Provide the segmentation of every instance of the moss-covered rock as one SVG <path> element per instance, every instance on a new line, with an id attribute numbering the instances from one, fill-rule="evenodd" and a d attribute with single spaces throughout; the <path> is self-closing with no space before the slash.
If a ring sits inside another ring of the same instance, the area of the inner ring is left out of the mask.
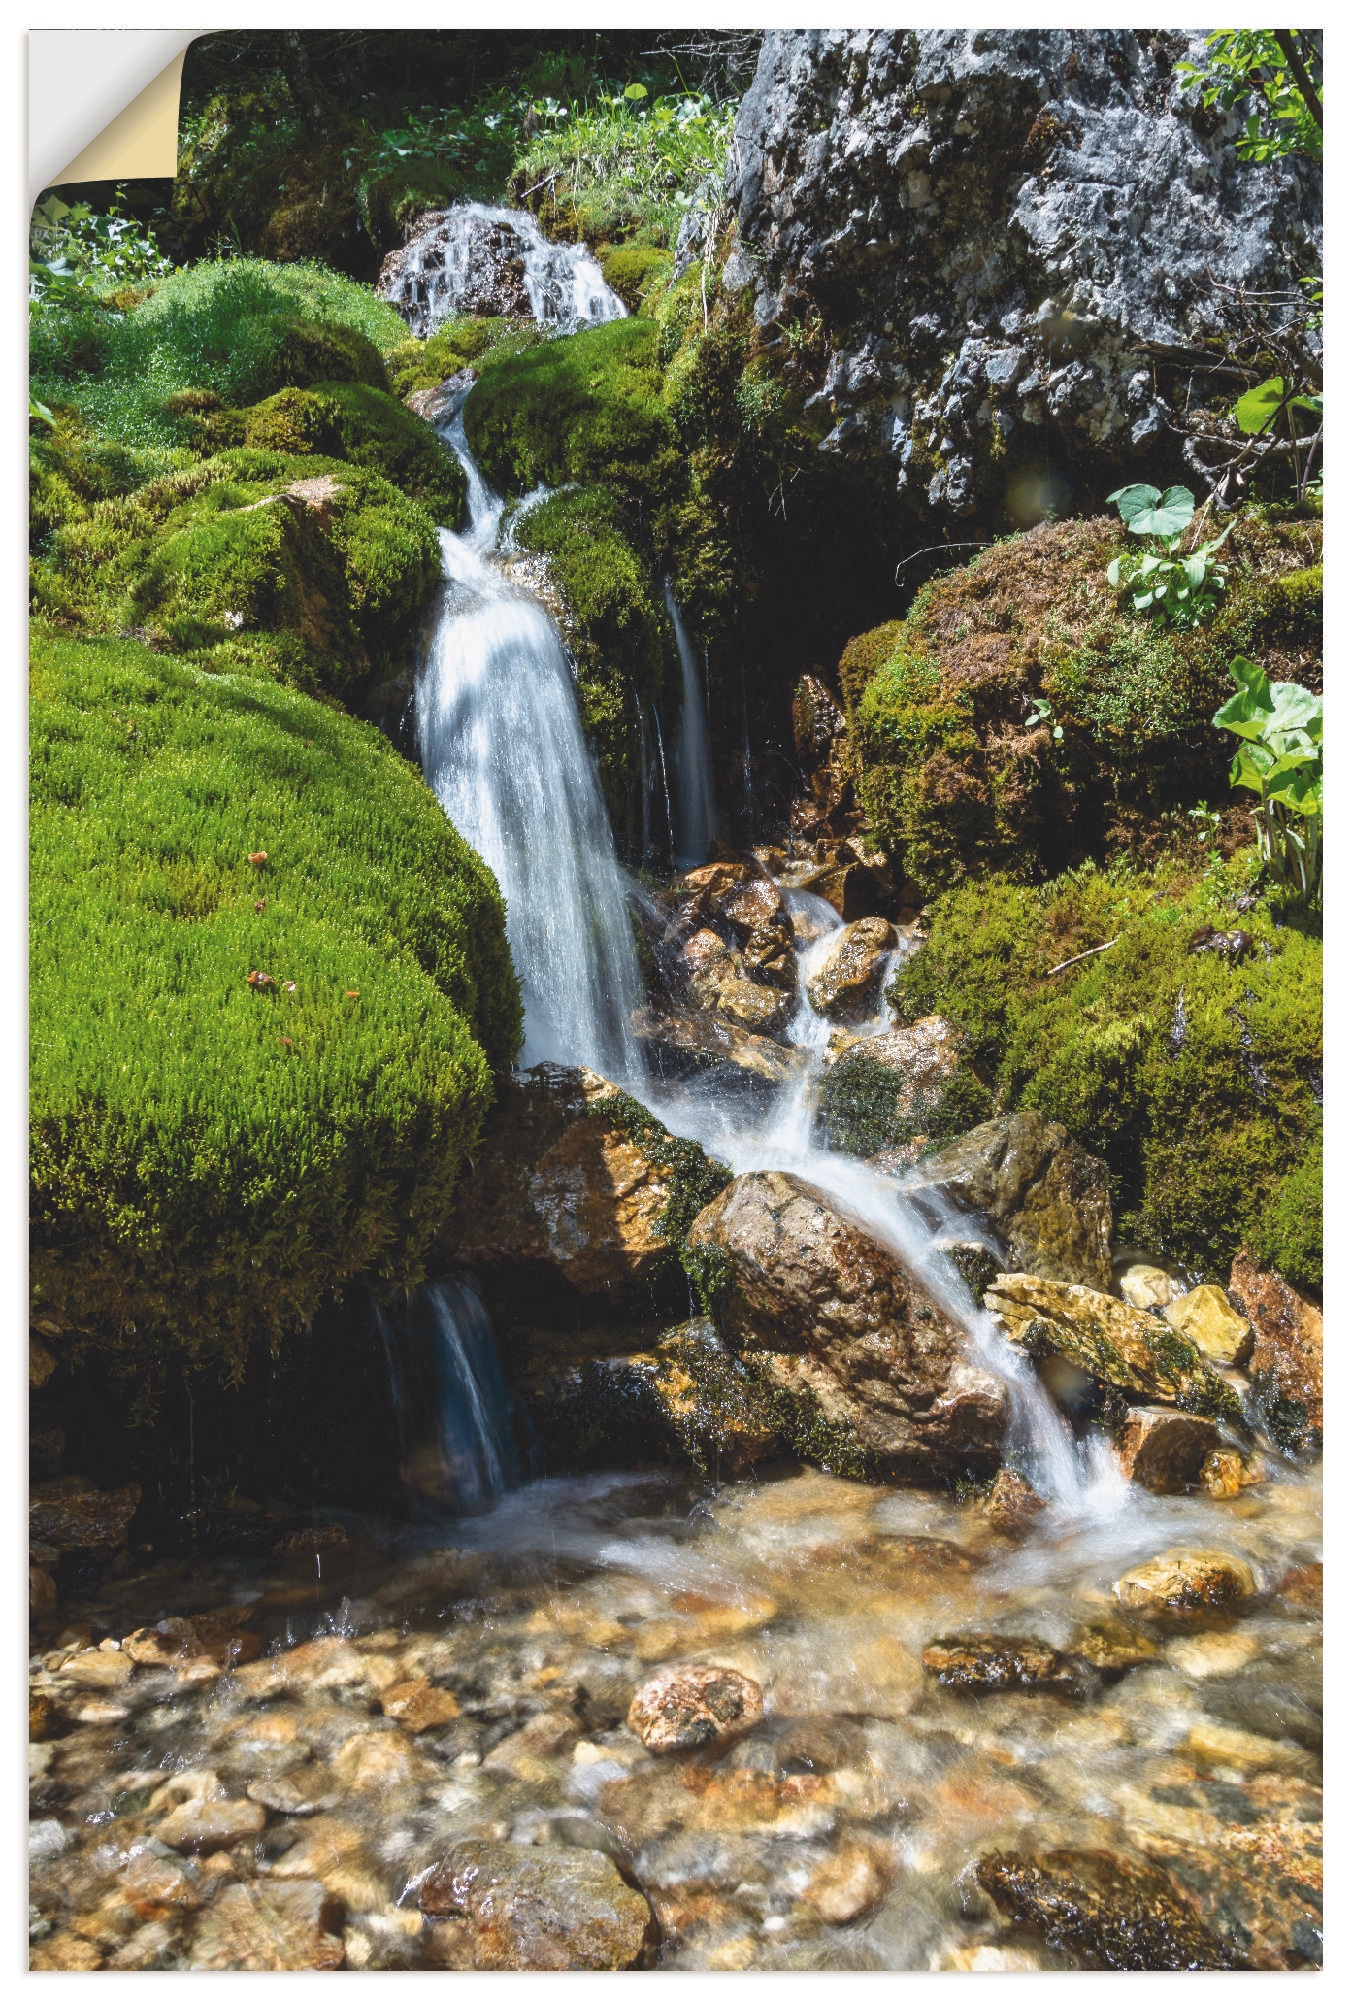
<path id="1" fill-rule="evenodd" d="M 671 276 L 675 262 L 670 252 L 648 244 L 628 243 L 609 248 L 601 253 L 599 260 L 604 280 L 622 300 L 631 313 L 642 313 L 657 297 Z"/>
<path id="2" fill-rule="evenodd" d="M 238 1372 L 253 1341 L 272 1342 L 312 1315 L 327 1291 L 361 1274 L 414 1282 L 520 1035 L 520 1010 L 497 887 L 416 775 L 375 730 L 285 688 L 201 672 L 132 643 L 37 636 L 33 664 L 32 1083 L 33 1281 L 43 1306 L 133 1363 L 168 1344 Z"/>
<path id="3" fill-rule="evenodd" d="M 1238 1246 L 1258 1231 L 1265 1260 L 1305 1285 L 1318 1283 L 1318 1176 L 1313 1161 L 1320 1134 L 1321 947 L 1317 938 L 1283 924 L 1249 888 L 1253 850 L 1228 864 L 1083 867 L 1037 889 L 996 877 L 950 891 L 932 904 L 927 941 L 901 968 L 890 990 L 905 1019 L 938 1012 L 967 1032 L 970 1073 L 992 1092 L 997 1108 L 1039 1110 L 1109 1162 L 1121 1235 L 1222 1279 Z"/>
<path id="4" fill-rule="evenodd" d="M 407 338 L 389 355 L 389 369 L 395 392 L 405 399 L 416 391 L 435 387 L 467 367 L 476 366 L 501 349 L 501 359 L 534 346 L 544 337 L 542 329 L 507 319 L 464 315 L 445 320 L 427 339 Z"/>
<path id="5" fill-rule="evenodd" d="M 1209 723 L 1228 690 L 1227 663 L 1239 651 L 1260 659 L 1278 677 L 1319 685 L 1319 595 L 1311 560 L 1320 543 L 1320 524 L 1295 512 L 1251 509 L 1239 518 L 1230 545 L 1231 585 L 1213 622 L 1190 632 L 1173 631 L 1123 612 L 1104 571 L 1125 537 L 1120 524 L 1104 518 L 1047 525 L 994 545 L 966 567 L 923 588 L 908 615 L 850 642 L 839 666 L 860 765 L 859 796 L 884 844 L 922 886 L 933 892 L 988 867 L 1031 880 L 1122 846 L 1146 853 L 1159 846 L 1162 825 L 1199 801 L 1227 802 L 1230 745 Z"/>

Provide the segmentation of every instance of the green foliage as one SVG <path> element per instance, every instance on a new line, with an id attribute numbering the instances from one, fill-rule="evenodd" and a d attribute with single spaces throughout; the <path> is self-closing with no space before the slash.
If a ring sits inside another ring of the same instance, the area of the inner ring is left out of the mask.
<path id="1" fill-rule="evenodd" d="M 328 382 L 317 385 L 314 394 L 328 409 L 335 435 L 332 455 L 375 472 L 425 508 L 439 525 L 457 529 L 463 521 L 467 480 L 459 462 L 426 422 L 389 394 L 362 383 Z"/>
<path id="2" fill-rule="evenodd" d="M 623 504 L 612 491 L 595 486 L 559 492 L 521 514 L 514 531 L 519 547 L 544 555 L 567 612 L 566 631 L 577 665 L 577 685 L 583 723 L 595 755 L 602 786 L 616 831 L 633 839 L 636 834 L 639 735 L 637 717 L 648 715 L 676 683 L 670 623 L 650 572 L 633 545 Z"/>
<path id="3" fill-rule="evenodd" d="M 1152 871 L 1084 866 L 1039 889 L 996 878 L 955 888 L 932 904 L 927 942 L 898 970 L 891 997 L 907 1020 L 937 1011 L 966 1031 L 968 1065 L 1001 1110 L 1032 1107 L 1065 1124 L 1078 1140 L 1110 1163 L 1120 1233 L 1223 1280 L 1236 1249 L 1258 1231 L 1278 1270 L 1312 1284 L 1311 1155 L 1320 1134 L 1315 1089 L 1321 1045 L 1320 946 L 1316 938 L 1283 926 L 1262 905 L 1239 916 L 1234 902 L 1248 879 L 1243 859 L 1211 865 L 1201 877 L 1170 861 Z M 1115 945 L 1054 973 L 1051 969 L 1115 938 Z M 1212 948 L 1217 930 L 1236 950 Z"/>
<path id="4" fill-rule="evenodd" d="M 168 1341 L 237 1373 L 252 1342 L 272 1343 L 310 1316 L 332 1287 L 366 1275 L 415 1282 L 494 1091 L 515 1055 L 521 1020 L 498 889 L 416 774 L 375 730 L 282 687 L 200 673 L 127 642 L 54 639 L 37 633 L 33 672 L 32 1076 L 33 1276 L 41 1300 L 135 1364 Z"/>
<path id="5" fill-rule="evenodd" d="M 1232 732 L 1242 740 L 1231 769 L 1231 783 L 1257 793 L 1260 802 L 1254 816 L 1260 854 L 1274 881 L 1295 892 L 1302 904 L 1319 902 L 1322 872 L 1322 698 L 1291 682 L 1270 683 L 1262 668 L 1243 658 L 1232 661 L 1230 670 L 1239 691 L 1214 715 L 1215 726 Z"/>
<path id="6" fill-rule="evenodd" d="M 1175 67 L 1185 87 L 1201 85 L 1201 105 L 1227 113 L 1237 109 L 1244 119 L 1244 129 L 1235 146 L 1241 159 L 1261 162 L 1299 151 L 1322 160 L 1322 119 L 1315 116 L 1299 85 L 1295 64 L 1299 61 L 1321 105 L 1324 90 L 1313 73 L 1322 68 L 1318 53 L 1305 31 L 1219 30 L 1209 35 L 1201 64 L 1186 60 Z"/>
<path id="7" fill-rule="evenodd" d="M 524 327 L 508 319 L 465 316 L 444 321 L 428 339 L 406 339 L 389 355 L 389 369 L 395 393 L 404 399 L 418 390 L 435 387 L 467 367 L 475 366 L 500 349 L 504 357 L 532 346 L 544 336 L 540 328 Z"/>
<path id="8" fill-rule="evenodd" d="M 631 313 L 643 312 L 648 301 L 670 278 L 673 268 L 673 260 L 669 251 L 643 244 L 625 244 L 604 252 L 599 259 L 605 281 L 622 300 Z"/>
<path id="9" fill-rule="evenodd" d="M 30 298 L 50 298 L 59 302 L 83 291 L 97 296 L 161 279 L 173 269 L 172 262 L 124 211 L 123 190 L 117 189 L 106 213 L 95 213 L 87 202 L 68 204 L 53 192 L 34 209 L 30 226 Z"/>
<path id="10" fill-rule="evenodd" d="M 487 479 L 499 490 L 520 494 L 541 483 L 553 487 L 571 483 L 610 484 L 655 503 L 671 495 L 682 480 L 683 469 L 670 421 L 663 404 L 657 362 L 658 329 L 650 320 L 625 318 L 546 342 L 493 362 L 473 389 L 465 406 L 466 435 Z"/>
<path id="11" fill-rule="evenodd" d="M 1238 399 L 1232 413 L 1239 429 L 1246 435 L 1257 435 L 1276 427 L 1277 419 L 1287 410 L 1298 410 L 1323 418 L 1323 395 L 1299 394 L 1293 387 L 1289 392 L 1283 377 L 1273 377 L 1251 389 Z"/>
<path id="12" fill-rule="evenodd" d="M 624 89 L 599 90 L 589 101 L 564 103 L 548 98 L 534 107 L 539 129 L 511 174 L 509 190 L 517 200 L 528 198 L 547 220 L 563 209 L 577 234 L 591 239 L 637 234 L 651 244 L 670 248 L 686 212 L 719 197 L 736 110 L 734 101 L 717 107 L 708 96 L 654 92 L 637 80 Z"/>
<path id="13" fill-rule="evenodd" d="M 383 357 L 407 339 L 403 320 L 364 287 L 316 266 L 271 264 L 255 259 L 223 259 L 177 271 L 125 314 L 102 312 L 93 326 L 88 312 L 41 301 L 33 313 L 32 374 L 34 392 L 48 403 L 71 403 L 94 432 L 133 448 L 192 443 L 191 421 L 164 408 L 168 399 L 187 389 L 212 392 L 227 406 L 251 405 L 281 388 L 342 380 L 389 388 Z"/>
<path id="14" fill-rule="evenodd" d="M 1113 558 L 1107 567 L 1107 579 L 1114 588 L 1131 593 L 1133 610 L 1160 617 L 1179 627 L 1198 625 L 1211 615 L 1229 574 L 1216 555 L 1233 530 L 1228 528 L 1214 540 L 1180 555 L 1183 534 L 1193 519 L 1196 501 L 1188 490 L 1176 485 L 1163 494 L 1153 486 L 1137 484 L 1108 495 L 1109 504 L 1115 504 L 1130 534 L 1156 538 L 1154 550 L 1132 550 Z"/>

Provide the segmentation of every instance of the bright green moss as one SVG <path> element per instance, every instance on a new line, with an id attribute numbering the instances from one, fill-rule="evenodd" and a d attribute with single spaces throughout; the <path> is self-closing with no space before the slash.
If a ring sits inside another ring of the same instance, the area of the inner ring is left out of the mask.
<path id="1" fill-rule="evenodd" d="M 643 312 L 648 301 L 655 298 L 671 276 L 674 261 L 669 251 L 645 244 L 631 243 L 605 250 L 600 257 L 601 270 L 606 282 L 622 300 L 631 313 Z"/>
<path id="2" fill-rule="evenodd" d="M 370 470 L 425 507 L 437 524 L 457 530 L 463 521 L 467 481 L 459 461 L 428 424 L 387 393 L 360 383 L 327 382 L 317 385 L 314 394 L 328 409 L 335 434 L 332 455 Z"/>
<path id="3" fill-rule="evenodd" d="M 493 363 L 473 389 L 465 406 L 466 434 L 487 479 L 501 491 L 520 494 L 539 484 L 555 487 L 573 482 L 612 485 L 655 504 L 679 489 L 685 474 L 663 400 L 657 364 L 658 328 L 648 319 L 623 319 L 542 343 Z"/>
<path id="4" fill-rule="evenodd" d="M 669 621 L 654 579 L 630 539 L 625 511 L 618 496 L 599 487 L 561 492 L 524 513 L 517 526 L 518 545 L 546 556 L 568 613 L 568 635 L 577 664 L 580 709 L 615 829 L 632 845 L 635 838 L 640 780 L 638 719 L 662 708 L 675 677 L 674 648 Z"/>
<path id="5" fill-rule="evenodd" d="M 33 666 L 32 1061 L 33 1279 L 45 1304 L 133 1359 L 166 1340 L 237 1370 L 252 1341 L 272 1342 L 311 1314 L 332 1287 L 364 1274 L 414 1281 L 518 1038 L 521 1014 L 496 885 L 409 766 L 375 730 L 286 688 L 206 675 L 128 642 L 59 640 L 37 633 Z M 275 983 L 251 988 L 251 970 Z"/>
<path id="6" fill-rule="evenodd" d="M 1239 1244 L 1261 1240 L 1270 1263 L 1300 1283 L 1318 1283 L 1317 1172 L 1320 1114 L 1315 1092 L 1321 1040 L 1320 945 L 1316 939 L 1277 924 L 1264 904 L 1241 914 L 1234 904 L 1250 864 L 1246 857 L 1198 877 L 1171 863 L 1149 871 L 1084 867 L 1038 890 L 997 878 L 962 886 L 934 902 L 926 944 L 900 969 L 892 993 L 907 1020 L 937 1011 L 967 1031 L 972 1073 L 991 1087 L 998 1109 L 1032 1108 L 1065 1124 L 1080 1142 L 1109 1161 L 1121 1233 L 1223 1280 Z M 1238 960 L 1192 946 L 1211 929 L 1246 932 L 1252 944 Z M 1061 973 L 1051 968 L 1113 940 Z"/>
<path id="7" fill-rule="evenodd" d="M 960 1135 L 991 1116 L 990 1092 L 969 1071 L 961 1070 L 946 1082 L 936 1104 L 910 1114 L 898 1110 L 900 1080 L 896 1072 L 870 1054 L 866 1043 L 843 1056 L 824 1077 L 818 1093 L 819 1112 L 825 1134 L 832 1148 L 864 1158 L 922 1137 L 937 1143 Z"/>
<path id="8" fill-rule="evenodd" d="M 389 355 L 389 369 L 395 393 L 404 398 L 419 390 L 436 387 L 467 367 L 480 367 L 496 354 L 504 359 L 537 344 L 544 337 L 542 330 L 503 318 L 463 316 L 447 320 L 427 339 L 406 339 Z"/>

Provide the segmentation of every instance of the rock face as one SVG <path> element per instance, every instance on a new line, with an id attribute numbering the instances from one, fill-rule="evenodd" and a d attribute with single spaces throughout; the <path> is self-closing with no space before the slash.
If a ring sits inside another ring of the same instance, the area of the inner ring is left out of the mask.
<path id="1" fill-rule="evenodd" d="M 637 1690 L 628 1712 L 628 1726 L 655 1754 L 668 1754 L 731 1741 L 759 1724 L 763 1716 L 762 1692 L 756 1682 L 729 1668 L 696 1665 L 671 1667 L 654 1675 Z"/>
<path id="2" fill-rule="evenodd" d="M 728 291 L 751 287 L 760 324 L 822 316 L 833 353 L 818 393 L 827 449 L 888 451 L 896 459 L 898 483 L 922 505 L 960 516 L 976 508 L 993 458 L 1019 460 L 1045 435 L 1064 463 L 1150 453 L 1189 394 L 1177 364 L 1223 324 L 1231 287 L 1286 286 L 1293 258 L 1319 268 L 1320 171 L 1298 157 L 1257 167 L 1235 157 L 1237 121 L 1202 112 L 1172 72 L 1175 61 L 1200 52 L 1203 36 L 1140 30 L 769 30 L 740 110 L 726 188 L 740 234 L 722 275 Z"/>
<path id="3" fill-rule="evenodd" d="M 1275 1442 L 1287 1448 L 1322 1443 L 1322 1311 L 1278 1276 L 1260 1271 L 1243 1252 L 1235 1259 L 1230 1275 L 1229 1292 L 1252 1324 L 1254 1338 L 1249 1367 L 1264 1415 Z"/>
<path id="4" fill-rule="evenodd" d="M 1100 1850 L 1051 1851 L 1029 1856 L 1004 1853 L 987 1854 L 977 1862 L 977 1879 L 1003 1914 L 1056 1950 L 1068 1952 L 1087 1970 L 1134 1970 L 1239 1969 L 1246 1963 L 1227 1943 L 1207 1929 L 1164 1872 L 1126 1853 Z"/>
<path id="5" fill-rule="evenodd" d="M 812 1006 L 818 1011 L 838 1020 L 866 1011 L 874 1003 L 890 951 L 896 946 L 896 934 L 891 924 L 878 917 L 866 917 L 852 923 L 807 985 Z"/>
<path id="6" fill-rule="evenodd" d="M 462 1843 L 425 1883 L 420 1900 L 423 1912 L 433 1916 L 464 1915 L 472 1927 L 475 1969 L 592 1971 L 636 1968 L 652 1960 L 657 1927 L 644 1897 L 625 1883 L 609 1857 L 595 1850 L 517 1845 L 503 1841 L 475 1840 Z"/>
<path id="7" fill-rule="evenodd" d="M 1212 1415 L 1238 1418 L 1241 1414 L 1237 1396 L 1212 1370 L 1193 1344 L 1159 1318 L 1085 1286 L 1054 1283 L 1021 1274 L 1002 1274 L 986 1294 L 985 1305 L 1000 1318 L 1011 1339 L 1038 1358 L 1055 1353 L 1099 1382 L 1145 1400 Z"/>
<path id="8" fill-rule="evenodd" d="M 1070 1138 L 1064 1127 L 1033 1111 L 1021 1111 L 983 1123 L 915 1168 L 905 1180 L 908 1193 L 932 1188 L 945 1200 L 983 1213 L 1003 1235 L 1020 1269 L 1035 1277 L 1106 1291 L 1111 1279 L 1112 1213 L 1105 1165 Z"/>
<path id="9" fill-rule="evenodd" d="M 137 1484 L 102 1492 L 74 1474 L 39 1485 L 30 1497 L 30 1537 L 59 1551 L 72 1550 L 113 1552 L 126 1545 L 128 1524 L 140 1503 L 141 1489 Z"/>
<path id="10" fill-rule="evenodd" d="M 526 1264 L 549 1265 L 586 1297 L 650 1277 L 673 1258 L 673 1239 L 665 1233 L 664 1220 L 675 1193 L 692 1172 L 701 1191 L 724 1178 L 693 1142 L 676 1140 L 619 1089 L 588 1070 L 541 1064 L 510 1084 L 487 1126 L 481 1154 L 458 1192 L 456 1209 L 437 1246 L 442 1257 L 478 1268 Z"/>
<path id="11" fill-rule="evenodd" d="M 1213 1421 L 1166 1407 L 1142 1406 L 1129 1411 L 1116 1445 L 1119 1462 L 1128 1478 L 1157 1494 L 1180 1493 L 1199 1482 L 1208 1455 L 1219 1450 L 1220 1438 Z"/>
<path id="12" fill-rule="evenodd" d="M 808 1403 L 828 1425 L 845 1426 L 880 1463 L 911 1476 L 934 1476 L 967 1464 L 995 1464 L 1002 1444 L 1005 1398 L 1002 1384 L 967 1361 L 965 1338 L 886 1249 L 833 1209 L 819 1192 L 795 1176 L 770 1172 L 742 1176 L 695 1219 L 688 1242 L 724 1279 L 717 1312 L 749 1360 L 759 1361 L 773 1381 Z"/>
<path id="13" fill-rule="evenodd" d="M 1234 1310 L 1220 1286 L 1203 1285 L 1164 1305 L 1164 1317 L 1176 1331 L 1193 1341 L 1210 1362 L 1223 1366 L 1240 1365 L 1248 1359 L 1253 1347 L 1253 1331 L 1248 1321 Z"/>

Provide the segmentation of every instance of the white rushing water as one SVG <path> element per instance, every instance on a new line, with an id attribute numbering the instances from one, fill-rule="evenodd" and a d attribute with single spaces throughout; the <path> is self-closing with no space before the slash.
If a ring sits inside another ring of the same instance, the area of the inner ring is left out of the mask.
<path id="1" fill-rule="evenodd" d="M 705 863 L 716 828 L 716 805 L 704 686 L 693 646 L 670 583 L 664 585 L 664 594 L 682 670 L 682 717 L 676 749 L 675 855 L 677 868 L 690 869 Z"/>
<path id="2" fill-rule="evenodd" d="M 520 1471 L 512 1430 L 510 1401 L 502 1375 L 490 1319 L 474 1281 L 448 1278 L 418 1288 L 401 1308 L 373 1306 L 376 1327 L 385 1348 L 402 1448 L 404 1481 L 418 1501 L 475 1513 L 497 1502 L 519 1481 Z"/>
<path id="3" fill-rule="evenodd" d="M 506 900 L 508 938 L 522 987 L 525 1016 L 523 1067 L 543 1060 L 582 1064 L 622 1080 L 632 1075 L 636 1058 L 627 1023 L 642 994 L 625 890 L 596 773 L 583 735 L 571 672 L 558 632 L 540 602 L 516 586 L 491 558 L 503 510 L 474 463 L 458 412 L 444 424 L 442 434 L 468 473 L 470 527 L 460 536 L 441 530 L 446 596 L 415 696 L 417 737 L 424 773 L 452 821 L 492 868 Z"/>
<path id="4" fill-rule="evenodd" d="M 388 265 L 376 290 L 405 316 L 417 337 L 426 337 L 443 321 L 462 311 L 509 312 L 511 292 L 523 288 L 535 321 L 561 333 L 627 316 L 625 306 L 604 281 L 599 265 L 585 245 L 550 243 L 533 214 L 468 202 L 434 216 Z"/>

